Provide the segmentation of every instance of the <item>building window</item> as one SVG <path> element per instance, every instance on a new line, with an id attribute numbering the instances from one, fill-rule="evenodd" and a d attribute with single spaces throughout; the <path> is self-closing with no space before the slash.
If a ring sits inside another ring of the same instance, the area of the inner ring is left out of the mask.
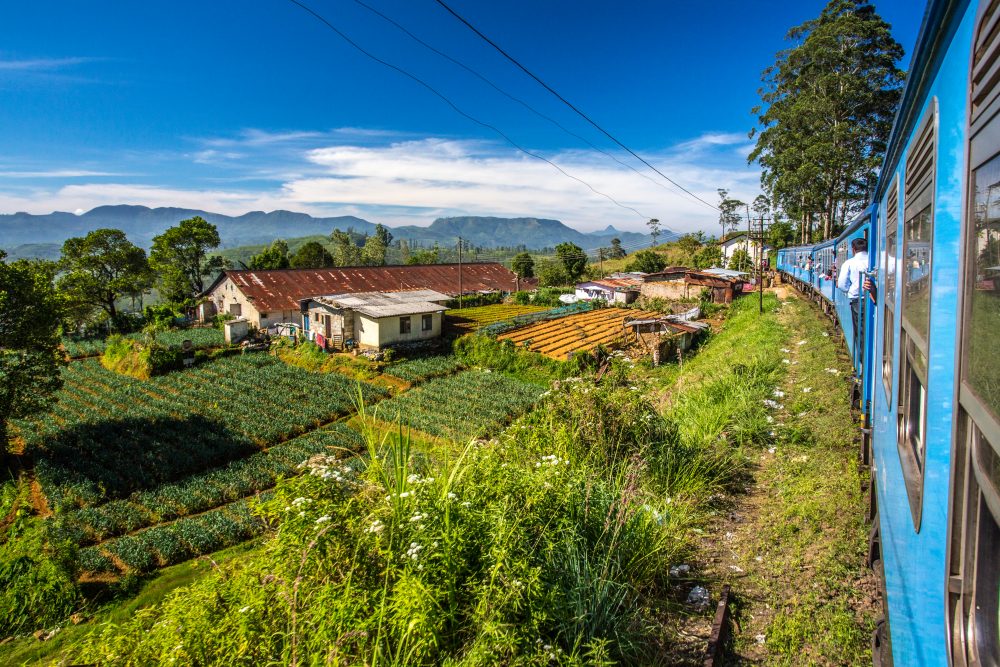
<path id="1" fill-rule="evenodd" d="M 229 307 L 229 313 L 235 317 L 240 317 L 242 314 L 242 308 L 241 304 L 237 303 L 232 303 Z"/>
<path id="2" fill-rule="evenodd" d="M 433 315 L 429 314 L 422 315 L 421 330 L 425 332 L 433 330 Z"/>
<path id="3" fill-rule="evenodd" d="M 411 331 L 411 318 L 407 316 L 408 317 L 400 317 L 399 321 L 400 325 L 399 330 L 400 334 L 409 334 Z"/>

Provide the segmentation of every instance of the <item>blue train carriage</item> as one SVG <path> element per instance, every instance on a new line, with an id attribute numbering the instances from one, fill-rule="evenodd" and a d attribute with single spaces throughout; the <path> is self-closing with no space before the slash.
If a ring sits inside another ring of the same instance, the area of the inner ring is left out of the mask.
<path id="1" fill-rule="evenodd" d="M 997 343 L 1000 327 L 1000 76 L 1000 0 L 929 3 L 876 191 L 877 214 L 873 228 L 878 294 L 870 335 L 874 355 L 866 381 L 871 389 L 872 480 L 878 508 L 871 539 L 871 559 L 883 576 L 887 623 L 881 625 L 874 644 L 876 663 L 906 665 L 1000 665 L 997 607 L 1000 595 L 1000 364 Z"/>
<path id="2" fill-rule="evenodd" d="M 869 206 L 852 220 L 841 234 L 831 242 L 835 270 L 830 292 L 839 325 L 843 333 L 846 347 L 852 359 L 856 377 L 865 378 L 864 367 L 871 355 L 866 353 L 867 331 L 871 328 L 874 311 L 870 300 L 855 285 L 858 311 L 858 322 L 855 326 L 851 295 L 838 287 L 841 271 L 849 259 L 855 254 L 852 248 L 857 238 L 863 240 L 865 251 L 869 256 L 867 268 L 871 270 L 873 260 L 870 246 L 872 242 L 872 217 L 874 207 Z"/>
<path id="3" fill-rule="evenodd" d="M 836 268 L 834 264 L 834 239 L 815 244 L 812 249 L 812 272 L 810 276 L 810 286 L 813 291 L 814 299 L 826 313 L 832 314 L 835 296 L 834 292 L 836 281 Z"/>

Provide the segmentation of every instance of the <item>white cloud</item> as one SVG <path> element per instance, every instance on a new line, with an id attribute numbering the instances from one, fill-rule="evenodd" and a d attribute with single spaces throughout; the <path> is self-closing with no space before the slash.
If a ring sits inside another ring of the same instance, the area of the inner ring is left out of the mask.
<path id="1" fill-rule="evenodd" d="M 125 175 L 119 172 L 111 172 L 87 170 L 61 169 L 54 169 L 50 170 L 24 171 L 6 171 L 0 170 L 0 178 L 32 179 L 37 178 L 45 179 L 50 178 L 73 178 L 96 177 L 107 177 L 120 176 Z"/>
<path id="2" fill-rule="evenodd" d="M 632 163 L 647 176 L 643 178 L 595 151 L 571 150 L 544 154 L 563 170 L 642 213 L 642 217 L 616 205 L 545 163 L 492 141 L 431 138 L 392 140 L 378 129 L 367 136 L 355 127 L 322 133 L 300 132 L 268 133 L 249 129 L 233 139 L 202 140 L 203 150 L 186 154 L 186 162 L 225 164 L 229 171 L 217 171 L 203 180 L 169 188 L 154 184 L 76 183 L 15 193 L 0 191 L 0 211 L 21 210 L 45 212 L 120 203 L 199 208 L 228 214 L 282 208 L 324 215 L 351 214 L 392 225 L 428 224 L 441 215 L 537 216 L 557 219 L 582 230 L 599 229 L 611 224 L 620 229 L 642 231 L 647 217 L 658 217 L 665 226 L 678 231 L 715 230 L 718 212 L 681 193 L 640 163 Z M 745 164 L 746 136 L 738 133 L 708 133 L 645 157 L 665 174 L 714 205 L 719 187 L 727 188 L 733 196 L 749 201 L 758 193 L 759 171 Z M 270 186 L 248 189 L 239 186 L 250 179 L 274 183 Z"/>
<path id="3" fill-rule="evenodd" d="M 0 71 L 16 71 L 20 72 L 37 71 L 52 71 L 74 66 L 94 61 L 94 58 L 78 57 L 70 57 L 68 58 L 47 58 L 25 59 L 0 59 Z"/>

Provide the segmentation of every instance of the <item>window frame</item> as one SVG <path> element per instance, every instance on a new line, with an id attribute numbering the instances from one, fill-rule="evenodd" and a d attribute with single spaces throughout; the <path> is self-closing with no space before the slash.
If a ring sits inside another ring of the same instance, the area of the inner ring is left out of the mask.
<path id="1" fill-rule="evenodd" d="M 892 378 L 894 364 L 895 338 L 897 324 L 895 314 L 895 295 L 898 282 L 898 237 L 899 215 L 899 177 L 897 173 L 887 196 L 883 260 L 883 305 L 882 331 L 883 337 L 882 360 L 882 379 L 887 405 L 893 406 Z M 888 286 L 890 262 L 893 270 L 893 281 L 891 291 Z M 895 211 L 890 215 L 889 201 L 895 198 Z M 889 256 L 889 242 L 892 238 L 892 257 Z"/>
<path id="2" fill-rule="evenodd" d="M 412 330 L 411 320 L 410 316 L 401 316 L 399 319 L 399 334 L 410 334 Z"/>
<path id="3" fill-rule="evenodd" d="M 919 533 L 921 527 L 927 440 L 927 402 L 931 291 L 933 266 L 933 231 L 935 219 L 939 132 L 937 98 L 933 97 L 929 101 L 915 130 L 905 160 L 902 200 L 903 219 L 902 226 L 903 239 L 896 238 L 897 254 L 905 259 L 907 225 L 927 212 L 929 216 L 928 267 L 928 311 L 926 336 L 906 317 L 907 293 L 906 266 L 901 262 L 896 262 L 895 287 L 900 293 L 900 305 L 893 326 L 898 328 L 898 348 L 892 351 L 898 372 L 896 394 L 897 424 L 897 449 L 903 473 L 914 530 Z M 927 172 L 916 182 L 910 182 L 911 170 L 922 165 L 925 159 L 931 160 Z"/>
<path id="4" fill-rule="evenodd" d="M 433 314 L 423 314 L 421 320 L 421 332 L 433 331 Z"/>
<path id="5" fill-rule="evenodd" d="M 977 11 L 970 65 L 968 140 L 965 170 L 966 181 L 960 243 L 959 320 L 956 360 L 956 417 L 954 425 L 947 551 L 948 570 L 946 607 L 950 663 L 956 667 L 987 663 L 982 658 L 1000 654 L 1000 629 L 997 624 L 1000 613 L 1000 560 L 995 555 L 1000 552 L 1000 417 L 975 393 L 968 376 L 973 301 L 978 263 L 976 219 L 976 173 L 1000 157 L 1000 83 L 984 91 L 979 86 L 1000 59 L 1000 0 L 981 0 Z M 993 458 L 990 471 L 984 469 L 983 450 L 987 450 Z"/>

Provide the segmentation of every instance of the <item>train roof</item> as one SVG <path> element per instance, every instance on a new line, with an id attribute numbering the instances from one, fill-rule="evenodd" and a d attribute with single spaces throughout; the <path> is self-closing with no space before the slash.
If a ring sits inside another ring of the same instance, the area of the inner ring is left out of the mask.
<path id="1" fill-rule="evenodd" d="M 888 188 L 908 139 L 920 117 L 927 89 L 934 79 L 940 67 L 943 57 L 970 0 L 930 0 L 927 5 L 912 57 L 902 98 L 895 117 L 875 193 L 875 201 L 880 201 Z"/>

